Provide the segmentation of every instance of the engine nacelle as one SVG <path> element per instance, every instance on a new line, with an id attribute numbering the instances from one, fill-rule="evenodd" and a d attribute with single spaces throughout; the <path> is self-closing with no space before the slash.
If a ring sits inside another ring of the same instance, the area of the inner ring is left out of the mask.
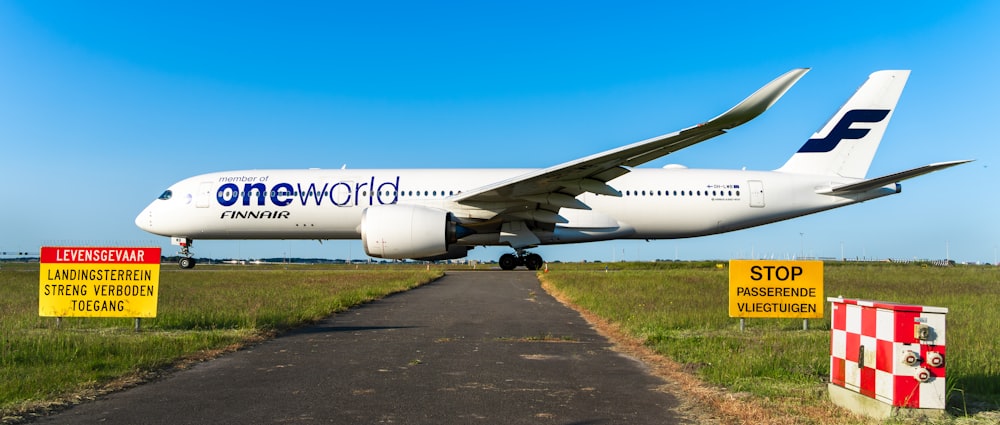
<path id="1" fill-rule="evenodd" d="M 447 253 L 431 257 L 426 257 L 414 258 L 415 260 L 426 261 L 437 261 L 461 258 L 468 256 L 468 251 L 472 249 L 472 246 L 456 245 L 450 245 Z"/>
<path id="2" fill-rule="evenodd" d="M 450 213 L 444 210 L 412 205 L 391 204 L 370 207 L 363 212 L 360 229 L 364 248 L 367 255 L 380 258 L 399 259 L 436 257 L 451 253 L 449 246 L 457 240 L 456 231 L 457 225 L 450 218 Z"/>

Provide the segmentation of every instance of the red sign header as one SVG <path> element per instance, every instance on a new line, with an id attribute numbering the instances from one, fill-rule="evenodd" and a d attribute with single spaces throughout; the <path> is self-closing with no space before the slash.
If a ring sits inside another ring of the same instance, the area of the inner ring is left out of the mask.
<path id="1" fill-rule="evenodd" d="M 160 256 L 161 248 L 99 247 L 41 247 L 40 263 L 122 263 L 145 264 L 159 264 L 161 260 Z"/>

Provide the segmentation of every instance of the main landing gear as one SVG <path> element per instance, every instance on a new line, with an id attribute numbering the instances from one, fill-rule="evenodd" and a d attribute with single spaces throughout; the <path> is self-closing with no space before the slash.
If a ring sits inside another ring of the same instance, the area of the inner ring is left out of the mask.
<path id="1" fill-rule="evenodd" d="M 519 266 L 524 266 L 530 270 L 538 270 L 543 266 L 544 261 L 540 255 L 527 252 L 523 250 L 518 250 L 517 255 L 511 254 L 505 254 L 500 257 L 499 262 L 501 269 L 506 270 L 512 270 Z"/>

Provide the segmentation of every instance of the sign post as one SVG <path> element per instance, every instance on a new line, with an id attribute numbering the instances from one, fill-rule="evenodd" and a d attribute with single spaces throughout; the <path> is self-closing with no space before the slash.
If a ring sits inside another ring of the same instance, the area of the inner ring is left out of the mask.
<path id="1" fill-rule="evenodd" d="M 82 247 L 42 247 L 40 259 L 39 294 L 39 315 L 43 317 L 130 317 L 135 318 L 156 317 L 159 288 L 160 248 Z"/>
<path id="2" fill-rule="evenodd" d="M 825 301 L 823 294 L 823 261 L 732 260 L 730 264 L 729 309 L 729 316 L 741 318 L 741 331 L 743 318 L 823 318 Z M 805 321 L 804 328 L 808 325 Z"/>

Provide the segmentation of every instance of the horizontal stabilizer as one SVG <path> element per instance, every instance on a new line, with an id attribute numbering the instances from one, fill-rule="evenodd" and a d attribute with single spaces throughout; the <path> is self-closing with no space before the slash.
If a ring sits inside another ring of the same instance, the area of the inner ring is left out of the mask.
<path id="1" fill-rule="evenodd" d="M 822 191 L 817 193 L 832 195 L 843 195 L 853 193 L 863 192 L 881 187 L 908 179 L 972 161 L 973 160 L 960 160 L 932 164 L 884 176 L 866 180 L 859 182 L 836 187 L 826 191 Z"/>

